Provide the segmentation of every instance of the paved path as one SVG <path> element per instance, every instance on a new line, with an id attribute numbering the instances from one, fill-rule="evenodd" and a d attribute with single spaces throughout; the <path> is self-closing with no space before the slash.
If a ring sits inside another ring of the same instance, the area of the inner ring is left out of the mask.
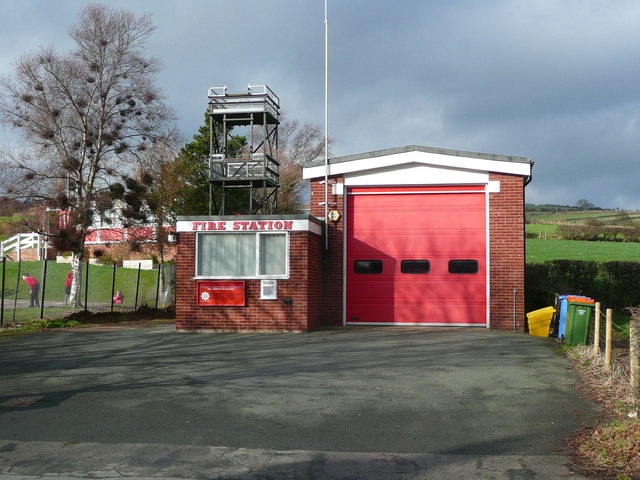
<path id="1" fill-rule="evenodd" d="M 471 329 L 334 329 L 302 334 L 177 334 L 171 326 L 135 329 L 76 330 L 0 339 L 0 478 L 199 478 L 234 479 L 424 479 L 432 478 L 525 479 L 583 478 L 569 473 L 562 439 L 590 420 L 594 411 L 570 386 L 577 381 L 553 341 L 513 333 Z"/>

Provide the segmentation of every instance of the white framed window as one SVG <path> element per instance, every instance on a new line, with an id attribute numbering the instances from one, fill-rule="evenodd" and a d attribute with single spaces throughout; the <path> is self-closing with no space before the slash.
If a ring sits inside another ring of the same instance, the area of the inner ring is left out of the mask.
<path id="1" fill-rule="evenodd" d="M 227 279 L 260 278 L 284 279 L 289 277 L 289 244 L 288 233 L 274 232 L 237 233 L 233 232 L 217 233 L 202 232 L 196 235 L 196 278 L 223 278 Z"/>

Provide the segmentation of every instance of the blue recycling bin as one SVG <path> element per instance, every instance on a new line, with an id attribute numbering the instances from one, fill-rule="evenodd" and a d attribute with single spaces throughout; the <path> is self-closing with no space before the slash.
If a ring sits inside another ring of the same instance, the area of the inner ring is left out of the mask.
<path id="1" fill-rule="evenodd" d="M 567 299 L 570 295 L 559 295 L 558 298 L 559 305 L 558 312 L 558 328 L 557 337 L 561 339 L 565 337 L 566 333 L 566 320 L 568 305 Z"/>

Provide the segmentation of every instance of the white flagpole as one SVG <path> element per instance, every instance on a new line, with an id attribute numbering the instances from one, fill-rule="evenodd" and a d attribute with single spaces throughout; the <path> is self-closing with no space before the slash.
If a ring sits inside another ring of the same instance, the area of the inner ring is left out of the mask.
<path id="1" fill-rule="evenodd" d="M 324 107 L 325 139 L 324 143 L 325 165 L 324 192 L 325 220 L 325 249 L 328 250 L 329 246 L 328 213 L 328 176 L 329 172 L 328 153 L 328 5 L 328 0 L 324 0 L 324 5 L 325 42 L 325 76 Z"/>

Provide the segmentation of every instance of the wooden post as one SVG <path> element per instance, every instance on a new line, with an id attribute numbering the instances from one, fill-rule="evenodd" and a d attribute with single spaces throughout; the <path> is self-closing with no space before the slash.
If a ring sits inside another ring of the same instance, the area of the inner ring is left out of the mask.
<path id="1" fill-rule="evenodd" d="M 612 310 L 607 308 L 606 313 L 606 333 L 605 356 L 605 370 L 610 372 L 611 368 L 611 361 L 612 339 Z"/>
<path id="2" fill-rule="evenodd" d="M 594 334 L 593 355 L 596 356 L 599 354 L 599 343 L 600 325 L 601 303 L 596 301 L 595 305 L 595 309 L 594 316 L 595 314 L 594 330 Z"/>
<path id="3" fill-rule="evenodd" d="M 640 386 L 639 360 L 640 350 L 639 352 L 640 334 L 639 330 L 640 324 L 640 320 L 633 318 L 629 324 L 630 344 L 630 380 L 634 396 L 638 395 L 638 389 Z"/>

